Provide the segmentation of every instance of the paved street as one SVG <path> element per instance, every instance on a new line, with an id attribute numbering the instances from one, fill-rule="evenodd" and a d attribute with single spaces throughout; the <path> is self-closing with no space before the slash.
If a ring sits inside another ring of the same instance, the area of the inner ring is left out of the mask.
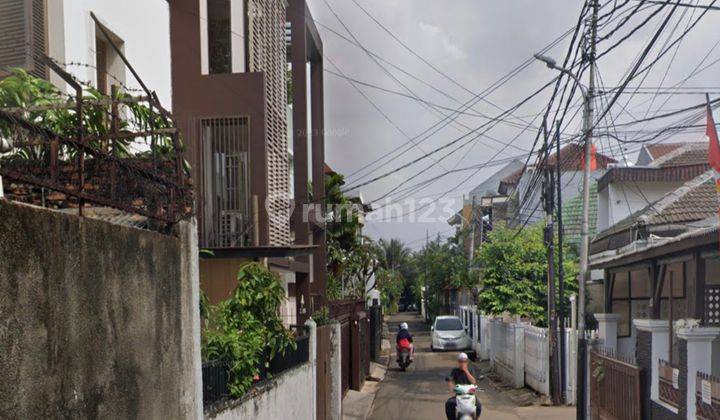
<path id="1" fill-rule="evenodd" d="M 380 387 L 370 418 L 374 420 L 399 419 L 426 420 L 444 419 L 444 401 L 452 395 L 448 392 L 444 379 L 455 364 L 456 353 L 430 353 L 430 332 L 417 314 L 403 313 L 391 317 L 388 321 L 390 332 L 394 335 L 400 322 L 408 322 L 410 330 L 415 335 L 415 363 L 405 372 L 400 372 L 393 363 Z M 529 407 L 517 407 L 508 399 L 494 390 L 486 378 L 480 382 L 480 387 L 486 391 L 479 395 L 483 405 L 482 419 L 574 419 L 574 408 L 557 408 L 533 406 Z"/>

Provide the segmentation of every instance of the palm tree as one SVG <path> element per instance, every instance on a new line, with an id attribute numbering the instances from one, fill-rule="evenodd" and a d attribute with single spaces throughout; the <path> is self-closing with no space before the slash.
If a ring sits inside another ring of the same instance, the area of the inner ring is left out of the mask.
<path id="1" fill-rule="evenodd" d="M 398 239 L 392 239 L 388 241 L 380 239 L 377 245 L 377 253 L 380 267 L 394 271 L 400 269 L 407 261 L 411 253 L 410 249 L 406 247 L 402 241 Z"/>

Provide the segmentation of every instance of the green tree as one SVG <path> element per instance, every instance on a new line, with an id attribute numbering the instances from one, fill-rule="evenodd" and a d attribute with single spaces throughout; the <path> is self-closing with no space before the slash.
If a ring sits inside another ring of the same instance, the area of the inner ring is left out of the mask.
<path id="1" fill-rule="evenodd" d="M 547 250 L 544 244 L 542 225 L 518 230 L 498 227 L 489 234 L 488 241 L 476 252 L 476 264 L 480 267 L 481 281 L 481 289 L 477 306 L 486 313 L 499 315 L 505 312 L 530 319 L 540 326 L 547 325 Z M 577 269 L 569 249 L 566 249 L 564 262 L 565 294 L 566 303 L 571 293 L 577 292 Z"/>
<path id="2" fill-rule="evenodd" d="M 379 268 L 375 274 L 376 287 L 380 293 L 381 302 L 389 312 L 396 312 L 398 303 L 404 289 L 404 279 L 398 270 L 391 270 L 383 268 Z"/>
<path id="3" fill-rule="evenodd" d="M 378 248 L 377 250 L 378 254 L 379 266 L 387 270 L 397 270 L 406 265 L 411 254 L 410 248 L 409 250 L 402 241 L 398 239 L 392 239 L 388 241 L 381 239 L 377 242 Z"/>
<path id="4" fill-rule="evenodd" d="M 416 278 L 411 287 L 415 296 L 420 297 L 420 287 L 426 287 L 424 293 L 426 308 L 431 317 L 445 313 L 450 309 L 445 306 L 445 293 L 448 288 L 471 288 L 478 282 L 476 271 L 470 269 L 470 265 L 466 255 L 459 243 L 458 238 L 451 238 L 443 242 L 439 237 L 427 244 L 424 248 L 413 255 L 413 269 L 417 273 Z"/>

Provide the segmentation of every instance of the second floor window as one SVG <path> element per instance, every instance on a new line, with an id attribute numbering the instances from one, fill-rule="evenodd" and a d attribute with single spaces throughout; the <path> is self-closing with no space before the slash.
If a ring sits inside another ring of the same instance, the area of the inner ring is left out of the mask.
<path id="1" fill-rule="evenodd" d="M 207 0 L 208 32 L 208 47 L 209 73 L 213 74 L 220 73 L 232 73 L 232 37 L 231 14 L 231 4 L 230 0 Z"/>

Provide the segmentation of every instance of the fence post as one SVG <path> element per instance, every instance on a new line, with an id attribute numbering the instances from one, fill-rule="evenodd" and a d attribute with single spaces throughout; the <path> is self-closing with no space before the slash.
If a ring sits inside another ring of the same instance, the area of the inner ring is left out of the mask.
<path id="1" fill-rule="evenodd" d="M 312 399 L 312 420 L 316 419 L 317 415 L 317 324 L 312 319 L 308 319 L 305 323 L 309 330 L 309 360 L 311 368 L 311 385 L 312 393 L 311 391 Z"/>
<path id="2" fill-rule="evenodd" d="M 606 350 L 610 350 L 614 352 L 618 351 L 617 342 L 617 329 L 620 318 L 620 314 L 608 313 L 597 313 L 594 315 L 598 322 L 598 332 L 600 339 L 603 341 L 603 345 Z"/>
<path id="3" fill-rule="evenodd" d="M 341 420 L 342 416 L 342 346 L 341 341 L 342 337 L 341 326 L 340 322 L 334 322 L 331 326 L 331 337 L 330 373 L 331 379 L 330 400 L 330 407 L 329 420 Z"/>
<path id="4" fill-rule="evenodd" d="M 696 418 L 696 387 L 697 383 L 696 378 L 698 371 L 706 373 L 712 372 L 712 352 L 713 342 L 720 334 L 720 328 L 714 327 L 702 327 L 698 328 L 683 328 L 679 329 L 677 336 L 687 342 L 687 395 L 686 399 L 687 415 L 688 420 Z"/>
<path id="5" fill-rule="evenodd" d="M 370 331 L 369 330 L 370 340 L 370 357 L 373 362 L 378 362 L 381 352 L 381 334 L 382 324 L 380 318 L 380 307 L 375 303 L 369 309 Z"/>
<path id="6" fill-rule="evenodd" d="M 524 337 L 524 329 L 522 325 L 518 324 L 514 324 L 515 343 L 513 363 L 514 367 L 513 371 L 514 375 L 514 385 L 516 388 L 520 388 L 524 387 Z"/>

